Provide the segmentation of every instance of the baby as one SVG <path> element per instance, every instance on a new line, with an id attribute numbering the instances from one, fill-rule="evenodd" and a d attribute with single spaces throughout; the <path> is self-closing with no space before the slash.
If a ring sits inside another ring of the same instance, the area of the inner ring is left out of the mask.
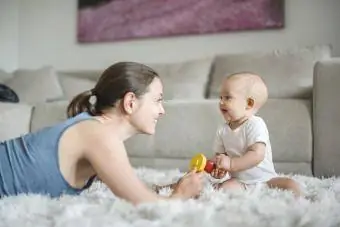
<path id="1" fill-rule="evenodd" d="M 211 173 L 212 177 L 219 179 L 223 178 L 229 172 L 230 178 L 222 183 L 217 184 L 217 188 L 222 189 L 247 189 L 259 185 L 267 185 L 271 188 L 277 188 L 290 190 L 298 197 L 301 193 L 298 184 L 292 179 L 284 177 L 278 177 L 272 159 L 272 153 L 268 130 L 266 125 L 262 118 L 255 115 L 266 102 L 268 97 L 267 87 L 260 76 L 250 73 L 236 73 L 223 79 L 221 89 L 220 100 L 219 104 L 220 110 L 226 122 L 217 132 L 214 147 L 214 151 L 216 154 L 213 159 L 216 163 L 217 168 Z"/>

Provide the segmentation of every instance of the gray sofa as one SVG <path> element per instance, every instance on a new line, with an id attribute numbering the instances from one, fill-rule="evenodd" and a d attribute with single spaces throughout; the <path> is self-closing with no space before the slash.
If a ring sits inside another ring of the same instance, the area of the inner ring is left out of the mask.
<path id="1" fill-rule="evenodd" d="M 312 175 L 319 177 L 326 177 L 340 174 L 340 138 L 338 132 L 340 109 L 339 103 L 336 99 L 340 94 L 340 58 L 332 58 L 330 45 L 321 45 L 295 49 L 277 50 L 266 52 L 231 54 L 222 54 L 201 59 L 194 59 L 190 61 L 164 64 L 148 64 L 159 72 L 164 82 L 165 108 L 167 114 L 158 122 L 156 134 L 152 136 L 139 135 L 126 141 L 127 150 L 132 164 L 137 167 L 142 166 L 154 168 L 178 168 L 185 171 L 192 156 L 199 152 L 211 157 L 213 140 L 218 124 L 224 124 L 218 108 L 218 92 L 221 79 L 223 75 L 241 71 L 251 71 L 260 74 L 267 83 L 269 90 L 269 101 L 258 114 L 267 122 L 273 149 L 273 157 L 277 171 L 281 173 Z M 61 121 L 66 118 L 65 110 L 69 99 L 78 92 L 92 88 L 101 71 L 77 71 L 60 72 L 48 66 L 35 70 L 18 70 L 14 72 L 0 72 L 0 82 L 7 84 L 17 91 L 22 101 L 16 104 L 0 103 L 0 141 L 9 138 L 45 127 Z"/>

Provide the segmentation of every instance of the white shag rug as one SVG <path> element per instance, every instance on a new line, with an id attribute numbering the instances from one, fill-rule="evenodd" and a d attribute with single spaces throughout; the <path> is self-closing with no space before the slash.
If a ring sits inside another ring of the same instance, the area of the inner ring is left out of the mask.
<path id="1" fill-rule="evenodd" d="M 146 204 L 135 207 L 124 201 L 115 197 L 104 184 L 97 182 L 87 191 L 80 196 L 65 196 L 59 199 L 51 199 L 40 196 L 21 196 L 4 198 L 0 200 L 0 226 L 22 227 L 26 226 L 35 227 L 47 227 L 51 226 L 64 227 L 90 227 L 113 226 L 118 227 L 122 226 L 153 227 L 157 226 L 168 227 L 192 226 L 196 227 L 205 226 L 218 227 L 226 226 L 230 227 L 235 226 L 259 226 L 263 227 L 270 226 L 280 227 L 291 226 L 319 226 L 326 227 L 340 226 L 340 178 L 317 179 L 298 175 L 290 176 L 299 182 L 308 199 L 297 199 L 289 192 L 263 188 L 258 188 L 251 191 L 214 191 L 208 182 L 200 198 L 196 200 L 180 201 L 162 201 L 152 204 Z M 135 171 L 150 187 L 154 183 L 163 184 L 170 183 L 178 179 L 182 174 L 177 170 L 159 171 L 150 169 L 140 168 Z M 170 189 L 163 189 L 160 194 L 168 194 Z"/>

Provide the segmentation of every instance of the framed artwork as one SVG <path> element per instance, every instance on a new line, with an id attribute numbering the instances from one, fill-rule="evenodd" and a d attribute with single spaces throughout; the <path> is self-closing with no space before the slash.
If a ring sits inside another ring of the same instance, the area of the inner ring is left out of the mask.
<path id="1" fill-rule="evenodd" d="M 277 29 L 284 28 L 284 0 L 78 0 L 78 12 L 77 35 L 78 41 L 82 43 L 91 42 L 108 42 L 146 38 L 165 37 L 185 35 L 194 35 L 231 32 L 235 31 Z"/>

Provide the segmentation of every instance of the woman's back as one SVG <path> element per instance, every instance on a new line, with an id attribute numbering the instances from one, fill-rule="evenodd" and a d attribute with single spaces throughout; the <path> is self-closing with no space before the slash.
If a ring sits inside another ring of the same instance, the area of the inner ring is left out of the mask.
<path id="1" fill-rule="evenodd" d="M 89 114 L 84 112 L 63 122 L 50 127 L 45 128 L 33 133 L 27 134 L 20 137 L 5 141 L 0 143 L 0 196 L 16 195 L 22 193 L 30 193 L 47 194 L 53 197 L 57 197 L 64 193 L 69 194 L 78 194 L 83 190 L 71 187 L 61 174 L 59 165 L 58 156 L 59 141 L 64 131 L 73 125 L 83 120 L 92 118 Z M 92 178 L 83 189 L 88 187 L 92 182 Z"/>

